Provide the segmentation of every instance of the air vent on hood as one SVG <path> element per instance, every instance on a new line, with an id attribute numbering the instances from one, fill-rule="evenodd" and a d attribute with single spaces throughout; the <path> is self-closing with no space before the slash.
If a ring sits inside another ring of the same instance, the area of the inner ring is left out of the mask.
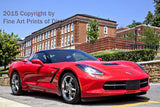
<path id="1" fill-rule="evenodd" d="M 116 63 L 101 63 L 104 65 L 119 65 Z"/>

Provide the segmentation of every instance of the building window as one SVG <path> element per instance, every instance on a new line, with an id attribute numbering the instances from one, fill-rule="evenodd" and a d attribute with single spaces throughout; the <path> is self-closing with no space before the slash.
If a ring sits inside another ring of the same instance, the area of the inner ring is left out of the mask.
<path id="1" fill-rule="evenodd" d="M 33 39 L 33 45 L 34 43 L 34 37 Z"/>
<path id="2" fill-rule="evenodd" d="M 73 31 L 74 27 L 73 29 L 74 25 L 72 22 L 71 27 L 71 31 Z"/>
<path id="3" fill-rule="evenodd" d="M 73 32 L 71 35 L 71 45 L 73 42 Z"/>
<path id="4" fill-rule="evenodd" d="M 63 38 L 62 36 L 61 43 L 62 48 L 63 46 Z"/>
<path id="5" fill-rule="evenodd" d="M 90 42 L 90 38 L 87 34 L 86 39 L 87 40 L 85 41 Z"/>
<path id="6" fill-rule="evenodd" d="M 106 27 L 104 27 L 104 34 L 107 34 L 109 32 L 107 30 L 109 29 Z"/>
<path id="7" fill-rule="evenodd" d="M 140 32 L 138 32 L 138 36 L 140 36 Z"/>
<path id="8" fill-rule="evenodd" d="M 62 34 L 64 34 L 64 27 L 62 27 L 61 35 Z"/>
<path id="9" fill-rule="evenodd" d="M 41 45 L 40 43 L 39 49 L 41 50 Z"/>
<path id="10" fill-rule="evenodd" d="M 44 40 L 44 32 L 43 35 L 43 39 L 41 40 Z"/>
<path id="11" fill-rule="evenodd" d="M 86 26 L 87 31 L 88 31 L 89 25 L 88 23 Z"/>
<path id="12" fill-rule="evenodd" d="M 56 48 L 56 38 L 54 38 L 54 48 Z"/>
<path id="13" fill-rule="evenodd" d="M 53 37 L 53 29 L 51 32 L 51 37 Z"/>
<path id="14" fill-rule="evenodd" d="M 35 44 L 37 42 L 37 38 L 35 36 Z"/>
<path id="15" fill-rule="evenodd" d="M 42 43 L 42 50 L 44 50 L 44 43 Z"/>
<path id="16" fill-rule="evenodd" d="M 37 36 L 38 40 L 39 43 L 39 36 Z"/>
<path id="17" fill-rule="evenodd" d="M 65 35 L 65 47 L 67 44 L 67 37 Z"/>
<path id="18" fill-rule="evenodd" d="M 68 32 L 70 32 L 70 23 L 68 26 Z"/>
<path id="19" fill-rule="evenodd" d="M 123 38 L 125 38 L 125 34 L 123 34 Z"/>
<path id="20" fill-rule="evenodd" d="M 50 49 L 50 41 L 48 39 L 48 49 Z"/>
<path id="21" fill-rule="evenodd" d="M 70 36 L 68 34 L 68 45 L 70 45 Z"/>
<path id="22" fill-rule="evenodd" d="M 41 40 L 41 34 L 40 36 L 40 42 Z"/>
<path id="23" fill-rule="evenodd" d="M 50 31 L 48 31 L 48 38 L 50 38 Z"/>
<path id="24" fill-rule="evenodd" d="M 65 26 L 65 33 L 67 33 L 67 26 Z"/>
<path id="25" fill-rule="evenodd" d="M 35 53 L 36 51 L 36 44 L 35 46 Z"/>
<path id="26" fill-rule="evenodd" d="M 45 44 L 45 49 L 47 49 L 47 41 Z"/>
<path id="27" fill-rule="evenodd" d="M 47 31 L 46 34 L 46 38 L 44 39 L 47 39 Z"/>
<path id="28" fill-rule="evenodd" d="M 128 34 L 126 34 L 126 37 L 128 37 Z"/>
<path id="29" fill-rule="evenodd" d="M 51 40 L 51 49 L 53 49 L 53 40 Z"/>
<path id="30" fill-rule="evenodd" d="M 56 36 L 56 29 L 54 29 L 54 36 Z"/>

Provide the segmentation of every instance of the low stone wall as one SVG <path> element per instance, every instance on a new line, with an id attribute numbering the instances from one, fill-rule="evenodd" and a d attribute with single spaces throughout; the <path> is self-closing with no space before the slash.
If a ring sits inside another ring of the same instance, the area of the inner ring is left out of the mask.
<path id="1" fill-rule="evenodd" d="M 138 62 L 147 72 L 149 75 L 149 79 L 151 83 L 160 83 L 160 60 L 156 60 L 154 61 L 150 61 L 142 62 Z"/>
<path id="2" fill-rule="evenodd" d="M 7 77 L 0 77 L 0 86 L 8 86 L 9 84 L 9 78 Z"/>
<path id="3" fill-rule="evenodd" d="M 160 83 L 160 60 L 155 60 L 157 61 L 151 61 L 141 62 L 137 62 L 148 72 L 149 76 L 150 83 Z M 5 86 L 9 85 L 9 78 L 7 77 L 0 77 L 0 86 Z"/>

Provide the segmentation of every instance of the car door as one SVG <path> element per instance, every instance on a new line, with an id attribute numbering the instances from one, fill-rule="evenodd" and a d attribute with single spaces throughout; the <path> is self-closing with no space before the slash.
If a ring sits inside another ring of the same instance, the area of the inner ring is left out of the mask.
<path id="1" fill-rule="evenodd" d="M 37 89 L 36 84 L 37 86 L 37 72 L 41 66 L 40 64 L 34 64 L 30 61 L 33 59 L 37 59 L 38 55 L 37 54 L 33 54 L 35 55 L 30 56 L 26 62 L 24 62 L 23 67 L 23 72 L 24 70 L 23 75 L 23 83 L 26 85 L 28 85 L 26 86 L 33 90 L 36 90 Z"/>

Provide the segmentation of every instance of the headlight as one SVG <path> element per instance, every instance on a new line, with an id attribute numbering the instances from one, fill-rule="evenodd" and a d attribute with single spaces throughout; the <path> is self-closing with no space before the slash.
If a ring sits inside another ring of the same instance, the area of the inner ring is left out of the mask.
<path id="1" fill-rule="evenodd" d="M 145 72 L 144 68 L 140 65 L 141 64 L 136 63 L 143 71 L 144 72 Z"/>
<path id="2" fill-rule="evenodd" d="M 83 70 L 85 72 L 89 74 L 103 75 L 105 74 L 96 69 L 92 67 L 82 64 L 77 64 L 76 66 Z"/>

